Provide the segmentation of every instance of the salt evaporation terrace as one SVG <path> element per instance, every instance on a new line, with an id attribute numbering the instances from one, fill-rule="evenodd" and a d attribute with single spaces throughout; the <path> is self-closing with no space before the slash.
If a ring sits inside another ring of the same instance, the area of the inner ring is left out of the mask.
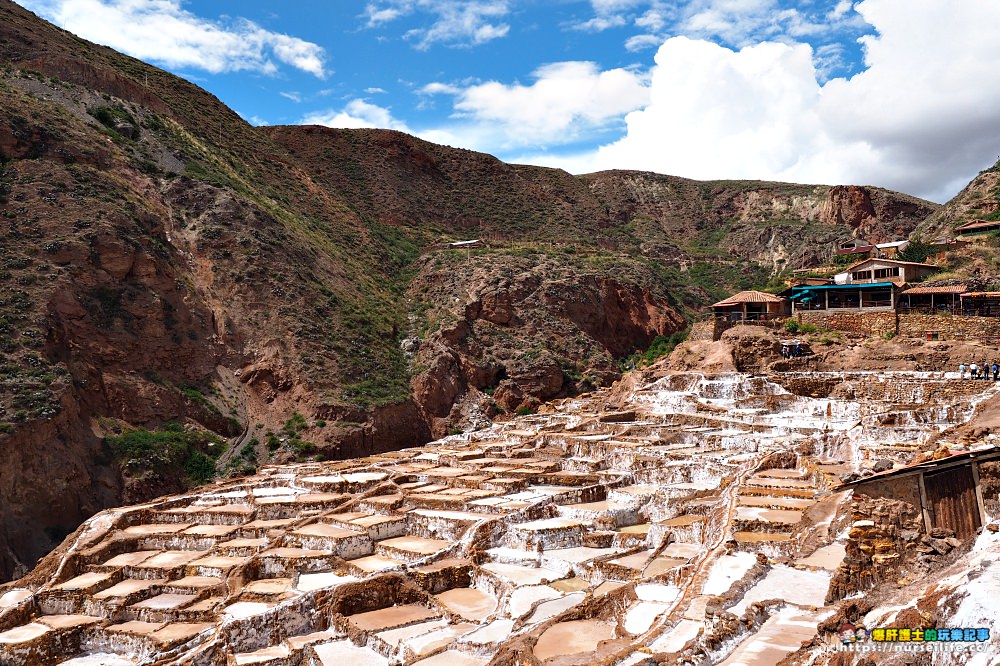
<path id="1" fill-rule="evenodd" d="M 672 375 L 641 388 L 612 407 L 605 392 L 550 405 L 547 412 L 415 448 L 349 461 L 267 467 L 251 477 L 206 486 L 193 493 L 97 514 L 30 575 L 0 597 L 0 655 L 4 664 L 124 665 L 135 664 L 484 665 L 490 663 L 645 663 L 653 654 L 662 663 L 696 646 L 716 664 L 773 664 L 815 635 L 833 571 L 844 556 L 843 542 L 810 538 L 837 510 L 844 497 L 825 493 L 839 475 L 876 456 L 906 460 L 923 437 L 969 418 L 974 402 L 996 389 L 920 373 L 818 373 L 775 377 Z M 743 615 L 756 600 L 784 599 L 753 634 L 744 626 L 721 634 L 706 615 L 710 606 Z"/>

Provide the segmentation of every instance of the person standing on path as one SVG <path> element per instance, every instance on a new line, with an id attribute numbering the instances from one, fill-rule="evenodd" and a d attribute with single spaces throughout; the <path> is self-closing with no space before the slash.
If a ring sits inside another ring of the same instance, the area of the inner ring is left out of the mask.
<path id="1" fill-rule="evenodd" d="M 979 369 L 977 364 L 974 361 L 969 364 L 970 379 L 977 379 Z"/>
<path id="2" fill-rule="evenodd" d="M 992 366 L 993 381 L 998 381 L 998 378 L 1000 378 L 1000 365 L 995 360 Z"/>
<path id="3" fill-rule="evenodd" d="M 960 379 L 965 379 L 966 366 L 963 362 L 959 365 Z"/>

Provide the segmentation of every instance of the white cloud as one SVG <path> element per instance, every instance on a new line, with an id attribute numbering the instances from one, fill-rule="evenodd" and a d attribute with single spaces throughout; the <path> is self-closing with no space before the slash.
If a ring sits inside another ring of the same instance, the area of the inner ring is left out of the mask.
<path id="1" fill-rule="evenodd" d="M 153 61 L 173 68 L 192 67 L 215 73 L 243 70 L 274 74 L 281 63 L 323 78 L 327 73 L 324 68 L 325 53 L 322 47 L 295 37 L 266 30 L 249 20 L 239 19 L 224 24 L 196 16 L 181 6 L 181 0 L 23 0 L 22 4 L 70 31 L 92 41 L 107 45 L 141 59 Z"/>
<path id="2" fill-rule="evenodd" d="M 418 90 L 418 94 L 430 95 L 447 94 L 456 95 L 460 93 L 461 89 L 456 85 L 439 82 L 433 82 L 428 84 L 427 84 Z"/>
<path id="3" fill-rule="evenodd" d="M 596 16 L 584 22 L 573 25 L 574 29 L 585 31 L 598 32 L 613 28 L 625 26 L 626 22 L 625 16 L 620 15 L 611 15 L 607 16 Z"/>
<path id="4" fill-rule="evenodd" d="M 279 95 L 296 103 L 301 103 L 302 99 L 300 92 L 290 91 L 288 92 L 279 92 Z"/>
<path id="5" fill-rule="evenodd" d="M 643 4 L 643 0 L 591 0 L 591 5 L 597 15 L 604 15 L 622 11 Z"/>
<path id="6" fill-rule="evenodd" d="M 639 34 L 626 39 L 625 46 L 628 51 L 633 52 L 661 45 L 665 39 L 655 34 Z"/>
<path id="7" fill-rule="evenodd" d="M 376 5 L 372 4 L 367 4 L 365 10 L 365 15 L 368 19 L 367 26 L 372 27 L 391 22 L 404 15 L 407 12 L 401 7 L 386 7 L 380 8 Z"/>
<path id="8" fill-rule="evenodd" d="M 385 94 L 388 92 L 384 89 L 379 87 L 369 87 L 364 89 L 364 92 L 368 94 Z"/>
<path id="9" fill-rule="evenodd" d="M 630 52 L 661 45 L 667 39 L 674 36 L 701 38 L 738 48 L 768 40 L 779 41 L 793 41 L 808 37 L 818 44 L 835 40 L 851 39 L 866 28 L 864 21 L 852 8 L 851 2 L 843 0 L 831 7 L 832 0 L 821 3 L 791 3 L 786 0 L 692 0 L 682 3 L 659 0 L 645 0 L 645 2 L 628 2 L 621 5 L 609 4 L 620 12 L 617 16 L 630 18 L 639 32 L 626 38 L 625 46 Z"/>
<path id="10" fill-rule="evenodd" d="M 299 124 L 310 125 L 321 125 L 337 128 L 374 128 L 393 129 L 410 133 L 414 132 L 404 123 L 394 118 L 389 109 L 358 99 L 353 99 L 343 109 L 337 110 L 332 109 L 309 114 L 301 120 Z"/>
<path id="11" fill-rule="evenodd" d="M 383 0 L 380 2 L 367 4 L 364 15 L 369 28 L 379 27 L 411 14 L 419 13 L 432 15 L 433 19 L 429 25 L 410 29 L 403 36 L 419 49 L 425 50 L 438 43 L 454 46 L 475 46 L 506 36 L 511 28 L 502 19 L 510 13 L 509 1 L 504 0 Z"/>
<path id="12" fill-rule="evenodd" d="M 502 139 L 502 148 L 531 145 L 560 145 L 578 140 L 583 132 L 590 132 L 619 121 L 625 113 L 639 108 L 648 102 L 648 87 L 643 75 L 626 69 L 599 70 L 595 63 L 571 61 L 545 65 L 534 72 L 535 81 L 531 85 L 505 84 L 494 81 L 469 86 L 455 91 L 455 108 L 461 118 Z M 438 92 L 448 92 L 443 85 Z"/>
<path id="13" fill-rule="evenodd" d="M 572 29 L 590 32 L 599 32 L 613 28 L 617 28 L 625 26 L 631 20 L 632 10 L 641 5 L 647 4 L 650 0 L 590 0 L 594 15 L 591 19 L 570 24 Z"/>
<path id="14" fill-rule="evenodd" d="M 756 178 L 802 182 L 875 184 L 940 200 L 952 194 L 982 168 L 995 160 L 1000 144 L 1000 85 L 995 84 L 1000 58 L 995 36 L 1000 33 L 1000 3 L 984 0 L 866 0 L 855 7 L 878 33 L 864 38 L 866 70 L 850 78 L 837 78 L 825 82 L 815 66 L 813 50 L 806 44 L 761 43 L 734 51 L 700 39 L 674 38 L 665 42 L 656 54 L 648 105 L 626 116 L 627 133 L 622 139 L 570 160 L 577 170 L 612 168 L 646 169 L 695 178 Z"/>

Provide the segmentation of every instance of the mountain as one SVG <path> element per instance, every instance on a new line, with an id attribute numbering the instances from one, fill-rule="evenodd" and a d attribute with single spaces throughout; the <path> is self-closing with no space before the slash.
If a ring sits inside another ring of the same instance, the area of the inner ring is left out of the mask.
<path id="1" fill-rule="evenodd" d="M 415 444 L 506 412 L 529 411 L 541 400 L 581 392 L 619 376 L 620 359 L 684 328 L 693 311 L 730 291 L 767 282 L 775 273 L 828 257 L 835 242 L 858 234 L 878 240 L 908 234 L 936 205 L 876 188 L 748 182 L 700 182 L 648 173 L 610 172 L 579 176 L 552 169 L 505 164 L 488 155 L 431 144 L 396 132 L 305 127 L 254 128 L 204 90 L 168 73 L 62 31 L 7 0 L 0 0 L 0 497 L 0 579 L 22 572 L 88 516 L 103 508 L 175 492 L 214 474 L 242 474 L 267 461 L 355 457 Z M 484 238 L 489 247 L 456 251 L 446 242 Z"/>
<path id="2" fill-rule="evenodd" d="M 1000 160 L 993 166 L 983 170 L 964 188 L 954 197 L 938 210 L 926 218 L 919 226 L 917 232 L 928 239 L 953 236 L 955 227 L 967 223 L 982 220 L 993 221 L 1000 220 Z"/>

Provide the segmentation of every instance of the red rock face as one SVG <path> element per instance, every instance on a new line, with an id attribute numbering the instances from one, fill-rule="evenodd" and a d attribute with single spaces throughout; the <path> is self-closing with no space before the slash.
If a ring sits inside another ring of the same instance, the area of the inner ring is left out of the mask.
<path id="1" fill-rule="evenodd" d="M 824 216 L 831 224 L 844 224 L 855 230 L 870 224 L 876 216 L 875 211 L 868 193 L 864 188 L 853 186 L 837 186 L 830 189 L 827 204 L 824 211 Z"/>
<path id="2" fill-rule="evenodd" d="M 665 298 L 639 283 L 641 273 L 616 277 L 595 271 L 579 272 L 555 259 L 520 259 L 507 256 L 482 256 L 439 267 L 429 262 L 411 287 L 411 299 L 422 300 L 431 307 L 430 318 L 444 318 L 445 323 L 421 342 L 414 361 L 422 370 L 413 378 L 414 396 L 437 437 L 470 424 L 480 415 L 534 408 L 541 402 L 611 382 L 620 375 L 617 360 L 647 346 L 653 338 L 680 330 L 686 323 Z"/>

